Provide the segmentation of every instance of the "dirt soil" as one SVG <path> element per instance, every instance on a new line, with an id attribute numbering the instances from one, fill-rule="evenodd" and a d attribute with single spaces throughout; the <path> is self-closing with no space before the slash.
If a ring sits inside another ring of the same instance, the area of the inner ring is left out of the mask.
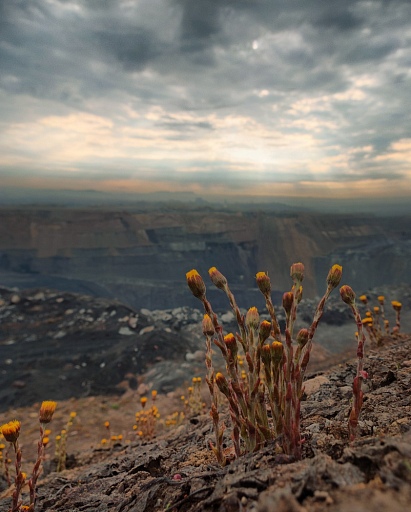
<path id="1" fill-rule="evenodd" d="M 151 511 L 278 512 L 352 512 L 379 511 L 402 512 L 410 509 L 411 493 L 411 336 L 402 336 L 396 339 L 386 339 L 382 347 L 367 352 L 365 368 L 370 376 L 364 386 L 365 395 L 360 424 L 360 437 L 352 444 L 347 440 L 347 419 L 350 407 L 351 387 L 356 365 L 355 359 L 341 363 L 326 371 L 318 371 L 308 376 L 305 399 L 302 405 L 303 460 L 295 461 L 278 452 L 273 442 L 254 454 L 244 456 L 223 468 L 218 465 L 208 447 L 208 440 L 213 439 L 209 414 L 193 416 L 176 428 L 161 430 L 152 441 L 138 441 L 132 429 L 139 394 L 131 391 L 122 397 L 88 397 L 59 403 L 52 425 L 53 434 L 63 427 L 71 410 L 78 413 L 68 439 L 68 469 L 58 473 L 53 470 L 53 447 L 49 446 L 43 474 L 38 483 L 37 512 L 78 511 L 147 512 Z M 29 472 L 35 454 L 37 406 L 8 412 L 7 414 L 22 420 L 23 470 Z M 159 395 L 157 404 L 163 417 L 179 407 L 179 394 Z M 123 433 L 123 440 L 104 447 L 99 442 L 106 434 L 103 423 L 110 420 L 113 435 Z M 0 501 L 0 512 L 9 511 L 11 490 L 3 483 L 3 491 Z M 27 488 L 22 497 L 27 503 Z"/>

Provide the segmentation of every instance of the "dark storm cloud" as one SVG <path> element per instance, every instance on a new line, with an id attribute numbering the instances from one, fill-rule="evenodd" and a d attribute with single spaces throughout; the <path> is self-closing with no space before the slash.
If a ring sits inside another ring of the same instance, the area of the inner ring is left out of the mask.
<path id="1" fill-rule="evenodd" d="M 110 27 L 104 30 L 95 31 L 97 46 L 101 48 L 107 55 L 112 55 L 123 65 L 126 70 L 139 70 L 143 68 L 160 54 L 161 49 L 157 43 L 155 35 L 150 31 L 141 27 L 131 26 L 125 26 L 122 32 L 115 31 Z"/>
<path id="2" fill-rule="evenodd" d="M 198 47 L 198 41 L 203 41 L 205 45 L 210 39 L 221 31 L 220 14 L 222 2 L 215 0 L 197 0 L 195 3 L 190 0 L 179 0 L 177 3 L 181 5 L 183 12 L 180 32 L 182 40 L 189 45 L 194 43 L 194 47 Z"/>

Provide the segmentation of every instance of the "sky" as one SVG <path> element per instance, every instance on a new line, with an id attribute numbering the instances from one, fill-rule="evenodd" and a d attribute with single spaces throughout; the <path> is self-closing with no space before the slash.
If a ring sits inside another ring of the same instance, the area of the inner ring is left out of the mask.
<path id="1" fill-rule="evenodd" d="M 133 0 L 0 0 L 0 181 L 3 187 L 18 187 L 132 192 L 183 191 L 210 197 L 214 195 L 236 195 L 312 197 L 411 197 L 411 0 Z"/>

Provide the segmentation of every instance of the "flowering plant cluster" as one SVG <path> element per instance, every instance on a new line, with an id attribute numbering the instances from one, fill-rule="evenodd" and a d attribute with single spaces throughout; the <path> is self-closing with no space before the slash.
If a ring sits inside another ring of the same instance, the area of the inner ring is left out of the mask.
<path id="1" fill-rule="evenodd" d="M 381 295 L 377 297 L 379 305 L 371 308 L 367 296 L 363 294 L 359 298 L 360 302 L 364 305 L 366 309 L 364 318 L 362 318 L 362 323 L 364 326 L 368 335 L 370 342 L 377 345 L 381 345 L 383 337 L 390 334 L 390 323 L 385 314 L 385 297 Z M 394 300 L 390 302 L 395 314 L 395 326 L 392 328 L 391 333 L 394 337 L 400 333 L 400 320 L 402 305 L 399 301 Z"/>
<path id="2" fill-rule="evenodd" d="M 29 505 L 22 505 L 21 492 L 26 482 L 27 475 L 21 470 L 22 452 L 18 440 L 20 435 L 21 423 L 17 420 L 13 420 L 1 426 L 0 430 L 5 440 L 12 445 L 15 453 L 15 474 L 14 483 L 15 487 L 12 496 L 11 512 L 20 512 L 24 510 L 31 512 L 35 511 L 36 493 L 36 484 L 41 472 L 41 466 L 44 458 L 45 436 L 45 426 L 50 423 L 54 414 L 57 403 L 53 401 L 43 401 L 39 410 L 40 438 L 38 442 L 37 459 L 33 468 L 31 477 L 28 481 L 30 496 L 30 501 Z"/>
<path id="3" fill-rule="evenodd" d="M 146 405 L 148 401 L 148 397 L 144 396 L 140 398 L 140 402 L 142 409 L 135 414 L 135 425 L 133 425 L 133 429 L 137 435 L 141 438 L 151 439 L 155 436 L 157 423 L 160 417 L 160 414 L 158 408 L 155 404 L 156 399 L 157 395 L 157 391 L 153 390 L 151 394 L 151 399 L 153 403 L 150 407 L 146 409 Z"/>
<path id="4" fill-rule="evenodd" d="M 293 283 L 291 290 L 283 295 L 282 305 L 286 315 L 285 333 L 281 332 L 271 297 L 271 283 L 267 272 L 256 273 L 257 285 L 264 297 L 270 320 L 261 322 L 257 308 L 251 307 L 245 316 L 241 314 L 226 278 L 213 266 L 208 272 L 214 285 L 226 293 L 238 325 L 239 333 L 223 335 L 223 329 L 206 296 L 206 287 L 199 273 L 194 269 L 186 274 L 188 285 L 194 296 L 202 302 L 204 307 L 203 332 L 206 339 L 206 359 L 207 375 L 206 380 L 212 400 L 210 413 L 213 421 L 216 444 L 211 446 L 220 464 L 225 464 L 230 454 L 223 450 L 224 423 L 220 423 L 218 390 L 222 393 L 228 401 L 232 428 L 231 434 L 234 456 L 238 457 L 244 453 L 256 451 L 269 440 L 278 440 L 283 452 L 301 459 L 300 404 L 304 390 L 303 380 L 310 357 L 314 335 L 324 310 L 325 303 L 334 288 L 338 286 L 342 276 L 342 266 L 334 265 L 329 271 L 326 282 L 327 286 L 324 295 L 318 304 L 311 325 L 308 329 L 302 329 L 293 337 L 298 306 L 302 298 L 303 288 L 304 266 L 301 262 L 291 265 L 290 275 Z M 219 347 L 226 364 L 226 372 L 214 372 L 212 354 L 213 345 Z M 240 369 L 239 356 L 246 362 Z"/>

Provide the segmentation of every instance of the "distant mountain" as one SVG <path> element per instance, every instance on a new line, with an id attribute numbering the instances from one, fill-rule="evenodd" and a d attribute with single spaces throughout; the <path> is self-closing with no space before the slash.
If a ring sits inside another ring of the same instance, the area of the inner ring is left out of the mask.
<path id="1" fill-rule="evenodd" d="M 132 208 L 154 208 L 166 205 L 170 207 L 191 208 L 207 207 L 218 210 L 243 211 L 295 212 L 346 213 L 367 213 L 381 216 L 411 214 L 411 197 L 393 198 L 370 198 L 336 199 L 309 197 L 294 197 L 250 196 L 244 195 L 232 196 L 216 195 L 204 196 L 187 192 L 181 192 L 159 191 L 151 193 L 107 192 L 90 189 L 86 190 L 60 189 L 36 189 L 12 187 L 5 187 L 0 190 L 0 206 L 26 206 L 91 207 L 126 206 Z"/>

